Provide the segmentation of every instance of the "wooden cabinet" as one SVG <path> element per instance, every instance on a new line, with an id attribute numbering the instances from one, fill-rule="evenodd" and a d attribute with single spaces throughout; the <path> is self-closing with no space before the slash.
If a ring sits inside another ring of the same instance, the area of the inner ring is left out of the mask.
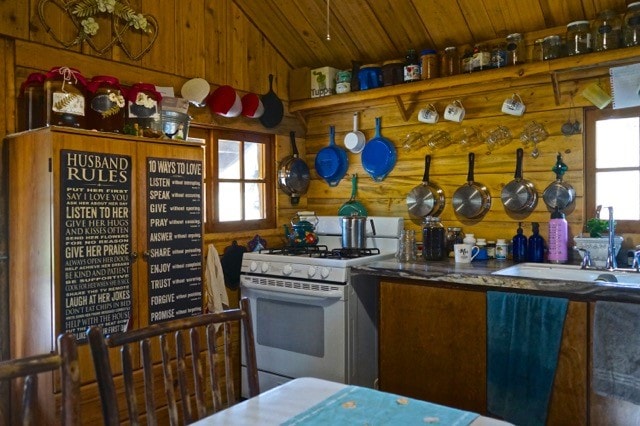
<path id="1" fill-rule="evenodd" d="M 486 295 L 484 291 L 465 290 L 446 287 L 446 283 L 427 285 L 405 281 L 381 281 L 380 286 L 379 362 L 379 383 L 382 390 L 427 400 L 437 403 L 485 414 L 487 405 L 486 384 Z M 562 344 L 549 409 L 547 425 L 587 424 L 587 303 L 571 301 L 569 305 L 564 327 Z"/>
<path id="2" fill-rule="evenodd" d="M 166 319 L 193 315 L 202 312 L 202 195 L 203 147 L 199 144 L 165 140 L 154 140 L 60 128 L 50 128 L 15 135 L 5 139 L 6 171 L 4 176 L 9 193 L 9 268 L 11 357 L 17 357 L 54 350 L 56 335 L 70 330 L 82 343 L 87 326 L 98 324 L 111 333 L 127 328 L 136 328 Z M 99 422 L 100 415 L 98 394 L 94 384 L 93 364 L 87 344 L 81 344 L 79 349 L 81 378 L 84 385 L 82 407 L 85 425 Z M 41 406 L 45 409 L 48 424 L 55 424 L 55 400 L 50 390 L 54 383 L 39 386 Z"/>

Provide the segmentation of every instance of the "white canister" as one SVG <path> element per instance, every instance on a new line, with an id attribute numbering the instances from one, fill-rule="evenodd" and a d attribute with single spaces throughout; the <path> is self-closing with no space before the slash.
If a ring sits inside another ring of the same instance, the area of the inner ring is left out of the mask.
<path id="1" fill-rule="evenodd" d="M 495 258 L 498 260 L 505 260 L 507 259 L 508 249 L 508 245 L 505 239 L 497 239 L 496 246 L 495 254 Z"/>

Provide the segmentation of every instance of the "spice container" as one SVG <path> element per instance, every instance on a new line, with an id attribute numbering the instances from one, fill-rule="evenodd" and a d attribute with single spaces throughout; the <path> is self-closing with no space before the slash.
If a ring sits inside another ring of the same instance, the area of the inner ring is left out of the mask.
<path id="1" fill-rule="evenodd" d="M 18 131 L 30 130 L 45 126 L 45 106 L 44 85 L 45 75 L 41 73 L 31 73 L 21 85 L 19 95 L 17 100 L 18 112 Z"/>
<path id="2" fill-rule="evenodd" d="M 566 40 L 567 54 L 570 56 L 582 54 L 591 52 L 592 49 L 591 44 L 591 37 L 589 20 L 573 21 L 567 25 Z"/>
<path id="3" fill-rule="evenodd" d="M 432 49 L 426 49 L 421 52 L 420 60 L 421 64 L 421 79 L 424 80 L 430 79 L 438 77 L 438 61 L 437 52 Z"/>
<path id="4" fill-rule="evenodd" d="M 523 39 L 521 33 L 512 33 L 514 34 L 509 34 L 506 38 L 507 65 L 513 65 L 520 64 L 525 62 L 525 48 Z"/>
<path id="5" fill-rule="evenodd" d="M 133 134 L 139 136 L 158 138 L 163 136 L 163 129 L 161 117 L 161 102 L 162 98 L 161 94 L 157 92 L 154 85 L 145 83 L 138 83 L 131 86 L 127 94 L 127 113 L 125 133 Z"/>
<path id="6" fill-rule="evenodd" d="M 551 35 L 543 38 L 543 59 L 545 60 L 558 59 L 561 55 L 561 37 L 558 35 Z"/>
<path id="7" fill-rule="evenodd" d="M 424 220 L 423 229 L 423 240 L 422 253 L 423 259 L 428 261 L 439 260 L 443 260 L 447 255 L 445 244 L 445 229 L 440 220 L 440 218 L 431 216 L 426 216 Z"/>
<path id="8" fill-rule="evenodd" d="M 449 46 L 451 47 L 446 47 L 444 51 L 441 56 L 440 71 L 440 76 L 445 77 L 460 74 L 460 59 L 458 55 L 457 50 L 455 46 Z"/>
<path id="9" fill-rule="evenodd" d="M 400 59 L 396 59 L 383 62 L 382 67 L 382 80 L 384 86 L 389 86 L 401 83 L 404 81 L 404 61 Z"/>
<path id="10" fill-rule="evenodd" d="M 103 131 L 122 133 L 124 128 L 125 114 L 125 99 L 118 79 L 110 76 L 94 76 L 88 84 L 88 97 L 87 120 L 88 128 Z"/>
<path id="11" fill-rule="evenodd" d="M 635 46 L 640 44 L 640 2 L 634 2 L 627 5 L 627 10 L 624 16 L 622 29 L 623 45 L 626 47 Z"/>
<path id="12" fill-rule="evenodd" d="M 45 118 L 45 122 L 47 126 L 52 125 L 64 126 L 78 128 L 86 128 L 85 105 L 86 101 L 85 94 L 87 81 L 77 69 L 66 67 L 54 67 L 45 75 L 44 90 L 46 99 Z"/>
<path id="13" fill-rule="evenodd" d="M 620 47 L 621 37 L 621 21 L 617 13 L 612 10 L 606 10 L 599 13 L 593 23 L 591 32 L 592 36 L 593 51 L 600 51 L 616 49 Z"/>
<path id="14" fill-rule="evenodd" d="M 421 79 L 421 75 L 420 64 L 418 56 L 414 49 L 409 49 L 405 60 L 404 71 L 404 82 L 409 82 L 418 81 Z"/>

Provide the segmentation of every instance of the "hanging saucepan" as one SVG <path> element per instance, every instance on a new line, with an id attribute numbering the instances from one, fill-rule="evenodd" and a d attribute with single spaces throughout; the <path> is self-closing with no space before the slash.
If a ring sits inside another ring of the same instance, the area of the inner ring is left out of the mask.
<path id="1" fill-rule="evenodd" d="M 397 156 L 395 147 L 391 141 L 381 136 L 381 117 L 376 117 L 375 120 L 376 125 L 374 138 L 367 142 L 362 152 L 361 157 L 362 165 L 366 172 L 372 177 L 374 181 L 382 181 L 394 167 L 396 162 Z"/>
<path id="2" fill-rule="evenodd" d="M 282 121 L 284 113 L 284 108 L 282 102 L 273 90 L 273 75 L 269 73 L 269 92 L 261 96 L 261 100 L 265 111 L 259 119 L 265 128 L 272 128 L 278 125 Z"/>
<path id="3" fill-rule="evenodd" d="M 522 148 L 518 148 L 516 152 L 516 166 L 514 179 L 505 185 L 501 193 L 502 202 L 506 210 L 512 212 L 529 212 L 533 210 L 537 202 L 538 196 L 533 183 L 523 178 L 522 165 L 524 152 Z"/>
<path id="4" fill-rule="evenodd" d="M 315 165 L 316 171 L 320 177 L 324 179 L 330 186 L 337 186 L 342 178 L 344 177 L 348 168 L 348 159 L 346 151 L 335 144 L 335 127 L 330 125 L 330 142 L 329 146 L 322 148 L 317 154 L 315 160 Z"/>
<path id="5" fill-rule="evenodd" d="M 569 168 L 562 162 L 562 155 L 558 152 L 556 165 L 552 169 L 556 174 L 556 180 L 548 186 L 543 193 L 543 199 L 548 208 L 553 211 L 557 208 L 560 210 L 564 210 L 575 201 L 576 191 L 570 184 L 563 182 L 563 175 Z"/>
<path id="6" fill-rule="evenodd" d="M 474 181 L 474 167 L 475 155 L 471 152 L 469 155 L 469 167 L 467 179 L 467 183 L 458 188 L 454 193 L 452 201 L 455 213 L 467 219 L 473 219 L 481 217 L 489 211 L 491 204 L 491 196 L 487 188 L 483 185 Z"/>
<path id="7" fill-rule="evenodd" d="M 310 174 L 309 169 L 305 161 L 299 158 L 299 156 L 295 140 L 295 132 L 291 130 L 290 135 L 292 150 L 292 155 L 285 158 L 280 162 L 278 173 L 278 182 L 279 186 L 285 193 L 291 197 L 291 205 L 298 205 L 300 196 L 305 194 L 308 189 L 310 181 Z"/>
<path id="8" fill-rule="evenodd" d="M 413 188 L 407 196 L 406 200 L 410 216 L 416 219 L 421 219 L 427 216 L 439 216 L 443 209 L 445 204 L 445 198 L 443 190 L 438 186 L 429 181 L 429 174 L 431 159 L 431 155 L 425 155 L 425 166 L 423 179 L 421 184 Z"/>
<path id="9" fill-rule="evenodd" d="M 360 202 L 356 200 L 357 186 L 357 174 L 352 174 L 352 190 L 350 199 L 341 206 L 338 212 L 338 216 L 351 216 L 352 214 L 356 214 L 360 216 L 367 216 L 367 210 Z"/>

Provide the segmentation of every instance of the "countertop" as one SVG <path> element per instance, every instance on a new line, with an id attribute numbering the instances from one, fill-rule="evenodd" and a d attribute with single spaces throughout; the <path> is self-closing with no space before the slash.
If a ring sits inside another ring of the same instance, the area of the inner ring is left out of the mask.
<path id="1" fill-rule="evenodd" d="M 573 300 L 590 301 L 605 300 L 636 303 L 640 303 L 640 285 L 634 285 L 615 283 L 599 283 L 559 280 L 538 279 L 497 275 L 490 275 L 495 271 L 511 266 L 514 262 L 501 260 L 475 261 L 469 264 L 457 264 L 451 259 L 440 261 L 419 261 L 408 263 L 401 263 L 393 259 L 379 261 L 364 265 L 352 267 L 352 275 L 373 275 L 379 278 L 387 278 L 421 284 L 472 290 L 504 290 L 565 297 Z"/>

